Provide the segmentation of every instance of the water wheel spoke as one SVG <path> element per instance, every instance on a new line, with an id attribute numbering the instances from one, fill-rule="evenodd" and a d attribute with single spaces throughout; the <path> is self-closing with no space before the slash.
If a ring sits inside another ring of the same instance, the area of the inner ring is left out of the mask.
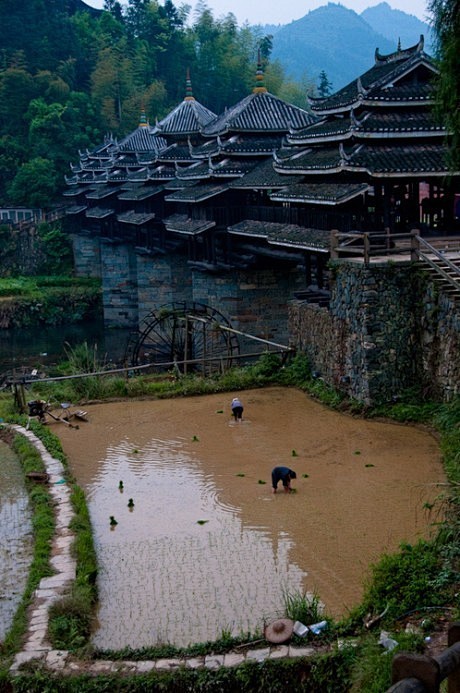
<path id="1" fill-rule="evenodd" d="M 174 364 L 183 372 L 194 371 L 210 373 L 221 369 L 224 363 L 228 368 L 232 361 L 232 357 L 239 352 L 239 343 L 236 334 L 220 329 L 220 325 L 232 326 L 225 316 L 209 306 L 195 302 L 190 304 L 180 302 L 161 307 L 158 311 L 147 315 L 142 322 L 140 332 L 131 337 L 126 353 L 133 366 L 140 365 L 141 357 L 159 367 L 170 368 Z"/>

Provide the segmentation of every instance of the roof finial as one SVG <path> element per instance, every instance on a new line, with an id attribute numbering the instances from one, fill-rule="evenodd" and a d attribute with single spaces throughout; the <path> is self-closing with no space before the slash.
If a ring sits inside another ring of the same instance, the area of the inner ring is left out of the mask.
<path id="1" fill-rule="evenodd" d="M 141 112 L 139 122 L 139 127 L 148 127 L 149 125 L 146 115 L 145 108 L 143 104 L 141 107 Z"/>
<path id="2" fill-rule="evenodd" d="M 261 57 L 260 46 L 258 49 L 258 59 L 256 75 L 256 84 L 253 90 L 253 93 L 266 93 L 267 90 L 264 84 L 264 74 L 262 66 Z"/>
<path id="3" fill-rule="evenodd" d="M 194 100 L 194 97 L 192 92 L 192 88 L 190 76 L 190 72 L 189 68 L 187 68 L 186 77 L 186 92 L 185 101 L 189 101 Z"/>
<path id="4" fill-rule="evenodd" d="M 401 40 L 399 36 L 398 40 L 398 44 L 397 51 L 400 52 L 401 52 Z"/>

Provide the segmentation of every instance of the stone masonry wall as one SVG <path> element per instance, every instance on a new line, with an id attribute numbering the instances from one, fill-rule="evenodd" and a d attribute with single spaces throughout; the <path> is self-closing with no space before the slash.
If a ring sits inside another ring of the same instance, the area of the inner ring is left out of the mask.
<path id="1" fill-rule="evenodd" d="M 414 265 L 373 265 L 367 268 L 360 264 L 348 262 L 335 264 L 330 309 L 295 301 L 290 306 L 290 328 L 293 342 L 309 357 L 313 368 L 326 382 L 350 396 L 368 404 L 387 401 L 399 396 L 404 390 L 416 386 L 427 392 L 445 399 L 458 392 L 460 375 L 460 320 L 458 309 L 443 296 L 430 295 L 427 281 Z"/>
<path id="2" fill-rule="evenodd" d="M 96 237 L 80 233 L 72 235 L 72 241 L 75 273 L 77 277 L 86 277 L 101 278 L 101 260 L 100 239 Z"/>
<path id="3" fill-rule="evenodd" d="M 263 269 L 263 270 L 242 271 L 220 275 L 213 275 L 197 272 L 193 274 L 193 300 L 208 304 L 223 314 L 232 324 L 234 328 L 255 336 L 285 345 L 289 344 L 288 315 L 288 303 L 293 291 L 302 287 L 303 275 L 298 269 L 284 270 Z M 260 345 L 255 345 L 253 341 L 240 339 L 242 352 L 260 351 Z"/>
<path id="4" fill-rule="evenodd" d="M 157 311 L 161 306 L 183 301 L 188 302 L 192 301 L 192 277 L 190 269 L 187 264 L 187 258 L 179 254 L 173 254 L 166 256 L 137 255 L 137 264 L 138 306 L 139 321 L 141 322 L 145 316 L 153 311 Z"/>
<path id="5" fill-rule="evenodd" d="M 137 274 L 137 268 L 136 255 L 133 247 L 127 244 L 119 244 L 106 242 L 101 244 L 101 260 L 104 320 L 106 327 L 137 327 L 138 319 Z"/>

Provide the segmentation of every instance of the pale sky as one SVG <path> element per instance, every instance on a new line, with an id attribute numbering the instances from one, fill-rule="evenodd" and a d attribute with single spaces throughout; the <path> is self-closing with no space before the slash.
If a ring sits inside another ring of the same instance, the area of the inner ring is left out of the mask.
<path id="1" fill-rule="evenodd" d="M 270 2 L 258 0 L 206 0 L 205 4 L 211 9 L 216 19 L 226 15 L 230 12 L 234 14 L 240 26 L 247 20 L 250 24 L 287 24 L 304 16 L 310 11 L 327 4 L 327 0 L 284 0 L 284 2 Z M 387 0 L 391 7 L 416 16 L 426 22 L 428 18 L 427 2 L 423 0 Z M 339 4 L 353 10 L 359 14 L 368 7 L 379 4 L 380 0 L 342 0 Z M 178 7 L 183 4 L 189 4 L 192 8 L 192 16 L 197 3 L 193 0 L 173 0 L 174 5 Z M 89 5 L 100 8 L 104 6 L 104 0 L 83 0 Z M 127 4 L 127 0 L 121 0 L 122 5 Z"/>

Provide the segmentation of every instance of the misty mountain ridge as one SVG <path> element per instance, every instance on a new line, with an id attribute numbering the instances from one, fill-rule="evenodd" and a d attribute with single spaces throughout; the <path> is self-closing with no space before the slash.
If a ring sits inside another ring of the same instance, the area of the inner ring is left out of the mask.
<path id="1" fill-rule="evenodd" d="M 266 26 L 263 31 L 273 34 L 273 44 L 272 59 L 280 62 L 289 77 L 302 82 L 306 79 L 317 84 L 321 72 L 325 71 L 334 92 L 352 81 L 372 66 L 376 48 L 383 54 L 391 53 L 397 50 L 398 44 L 404 49 L 417 43 L 422 33 L 425 38 L 425 51 L 431 55 L 433 51 L 432 31 L 428 23 L 423 22 L 413 15 L 391 8 L 387 2 L 383 2 L 358 14 L 340 4 L 330 3 L 311 11 L 302 18 L 278 27 Z"/>

